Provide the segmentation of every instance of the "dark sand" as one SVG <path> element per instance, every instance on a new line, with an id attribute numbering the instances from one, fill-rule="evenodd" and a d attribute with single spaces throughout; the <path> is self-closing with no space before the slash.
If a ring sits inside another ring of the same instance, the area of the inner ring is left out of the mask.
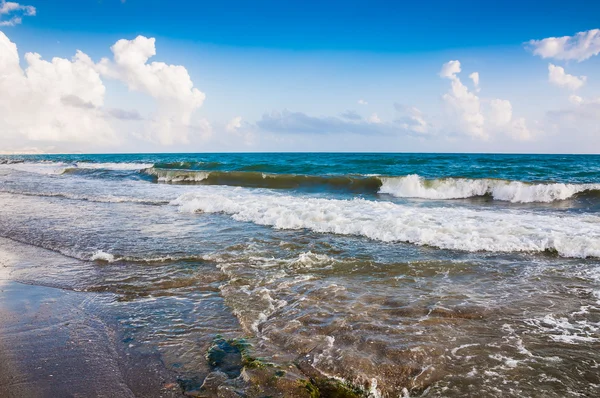
<path id="1" fill-rule="evenodd" d="M 174 375 L 165 369 L 157 355 L 137 356 L 125 351 L 125 344 L 120 340 L 118 332 L 87 311 L 89 300 L 94 300 L 98 295 L 94 293 L 83 293 L 56 288 L 26 284 L 12 280 L 19 268 L 48 260 L 39 256 L 40 252 L 46 252 L 48 257 L 56 254 L 40 250 L 32 250 L 29 254 L 15 251 L 26 246 L 3 239 L 0 243 L 0 397 L 131 397 L 135 396 L 154 397 L 165 397 L 180 396 L 181 392 Z M 32 258 L 32 254 L 38 254 L 37 258 Z"/>

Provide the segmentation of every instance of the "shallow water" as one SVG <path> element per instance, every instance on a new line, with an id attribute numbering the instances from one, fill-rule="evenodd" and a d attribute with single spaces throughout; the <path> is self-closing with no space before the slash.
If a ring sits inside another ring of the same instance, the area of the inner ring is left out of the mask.
<path id="1" fill-rule="evenodd" d="M 207 155 L 81 155 L 1 158 L 0 172 L 0 236 L 65 255 L 65 262 L 32 264 L 12 272 L 14 280 L 102 295 L 97 310 L 116 323 L 129 350 L 158 353 L 167 367 L 182 374 L 184 388 L 196 389 L 211 370 L 205 356 L 217 334 L 229 338 L 247 337 L 255 356 L 302 374 L 317 372 L 324 377 L 340 378 L 363 389 L 365 395 L 400 396 L 595 396 L 600 390 L 600 207 L 600 156 L 304 154 L 215 154 Z"/>

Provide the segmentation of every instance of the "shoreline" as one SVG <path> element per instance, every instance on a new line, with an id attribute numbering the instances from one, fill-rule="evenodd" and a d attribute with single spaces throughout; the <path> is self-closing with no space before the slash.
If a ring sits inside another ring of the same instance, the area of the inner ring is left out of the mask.
<path id="1" fill-rule="evenodd" d="M 14 245 L 22 246 L 4 238 L 0 238 L 0 335 L 0 396 L 9 398 L 14 397 L 100 396 L 111 397 L 182 397 L 175 375 L 164 366 L 156 355 L 137 355 L 126 350 L 126 346 L 120 340 L 119 331 L 90 312 L 88 308 L 89 302 L 95 300 L 102 293 L 78 292 L 58 288 L 25 283 L 13 279 L 12 274 L 21 267 L 41 262 L 39 258 L 29 258 L 7 248 Z M 46 253 L 51 257 L 58 254 Z"/>
<path id="2" fill-rule="evenodd" d="M 135 348 L 116 320 L 126 314 L 116 309 L 108 309 L 106 296 L 115 294 L 72 290 L 63 287 L 47 286 L 43 274 L 35 284 L 27 277 L 31 271 L 24 272 L 26 282 L 19 277 L 19 272 L 29 267 L 39 268 L 42 258 L 52 266 L 75 261 L 85 266 L 86 262 L 69 258 L 55 252 L 6 238 L 0 237 L 0 396 L 8 398 L 35 397 L 143 397 L 147 398 L 198 397 L 235 397 L 240 396 L 257 397 L 268 396 L 289 397 L 336 396 L 355 398 L 369 394 L 366 390 L 320 373 L 305 359 L 272 363 L 253 355 L 253 347 L 242 334 L 206 335 L 213 340 L 206 350 L 198 346 L 196 351 L 206 358 L 207 369 L 198 368 L 192 380 L 184 372 L 178 373 L 175 365 L 168 366 L 169 359 L 162 357 L 153 343 L 143 343 Z M 59 282 L 50 278 L 52 284 Z"/>

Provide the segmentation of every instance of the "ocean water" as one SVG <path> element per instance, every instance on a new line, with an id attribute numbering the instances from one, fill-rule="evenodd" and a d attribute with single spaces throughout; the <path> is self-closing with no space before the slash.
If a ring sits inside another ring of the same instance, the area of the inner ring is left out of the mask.
<path id="1" fill-rule="evenodd" d="M 69 261 L 19 271 L 15 278 L 30 283 L 101 294 L 131 350 L 155 350 L 167 366 L 181 374 L 184 388 L 196 389 L 211 370 L 205 355 L 216 337 L 247 338 L 254 355 L 299 376 L 333 378 L 360 389 L 365 396 L 538 396 L 553 397 L 598 396 L 600 388 L 600 156 L 561 155 L 359 154 L 176 154 L 0 156 L 0 237 L 58 253 Z"/>

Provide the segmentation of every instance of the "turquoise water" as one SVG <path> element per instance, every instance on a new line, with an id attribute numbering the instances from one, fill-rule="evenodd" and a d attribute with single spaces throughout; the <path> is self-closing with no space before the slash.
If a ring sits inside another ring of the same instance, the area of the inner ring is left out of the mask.
<path id="1" fill-rule="evenodd" d="M 19 160 L 37 162 L 42 161 L 71 163 L 80 162 L 111 163 L 109 162 L 154 164 L 171 168 L 203 170 L 236 171 L 252 171 L 268 173 L 315 175 L 355 175 L 376 174 L 394 176 L 417 174 L 427 178 L 459 177 L 472 178 L 491 178 L 511 180 L 575 183 L 587 183 L 600 182 L 600 155 L 521 155 L 499 154 L 391 154 L 365 153 L 356 154 L 336 153 L 276 153 L 216 154 L 118 154 L 96 155 L 44 155 L 6 156 L 0 157 L 0 162 Z"/>
<path id="2" fill-rule="evenodd" d="M 600 356 L 600 156 L 436 154 L 143 154 L 139 155 L 53 155 L 0 157 L 0 237 L 60 254 L 67 260 L 30 267 L 14 275 L 21 281 L 105 295 L 105 317 L 113 321 L 133 351 L 156 350 L 162 361 L 182 378 L 184 389 L 197 389 L 211 370 L 205 356 L 215 336 L 247 337 L 255 354 L 298 377 L 337 377 L 363 390 L 365 396 L 540 396 L 555 397 L 595 395 L 600 384 L 597 369 Z M 275 387 L 268 394 L 284 394 Z"/>

